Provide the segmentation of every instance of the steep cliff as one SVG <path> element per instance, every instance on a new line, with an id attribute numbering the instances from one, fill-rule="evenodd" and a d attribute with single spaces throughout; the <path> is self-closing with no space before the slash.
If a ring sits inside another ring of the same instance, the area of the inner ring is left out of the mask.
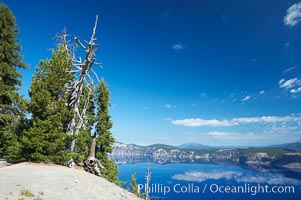
<path id="1" fill-rule="evenodd" d="M 111 157 L 120 164 L 125 163 L 146 162 L 153 162 L 161 164 L 174 163 L 209 163 L 227 165 L 238 165 L 245 168 L 250 168 L 259 171 L 265 171 L 272 167 L 278 167 L 299 169 L 301 165 L 301 153 L 290 149 L 276 148 L 224 148 L 194 149 L 186 149 L 168 145 L 158 144 L 147 146 L 141 146 L 130 144 L 115 143 L 113 153 L 112 151 Z"/>

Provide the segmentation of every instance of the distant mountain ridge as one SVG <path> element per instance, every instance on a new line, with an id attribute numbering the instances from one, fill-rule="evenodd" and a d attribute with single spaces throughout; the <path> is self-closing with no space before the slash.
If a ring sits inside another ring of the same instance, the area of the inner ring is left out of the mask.
<path id="1" fill-rule="evenodd" d="M 275 145 L 271 145 L 267 147 L 271 148 L 277 148 L 290 150 L 297 151 L 301 151 L 301 140 L 299 140 L 293 143 L 287 143 Z"/>
<path id="2" fill-rule="evenodd" d="M 217 148 L 219 147 L 208 146 L 210 145 L 205 145 L 197 143 L 187 143 L 183 144 L 176 146 L 181 149 L 192 149 L 196 150 L 203 149 L 208 149 Z"/>
<path id="3" fill-rule="evenodd" d="M 146 147 L 151 148 L 160 148 L 169 149 L 176 148 L 176 146 L 169 145 L 165 144 L 157 143 L 158 144 L 154 144 L 146 146 Z"/>
<path id="4" fill-rule="evenodd" d="M 198 143 L 185 143 L 177 146 L 159 143 L 145 146 L 134 144 L 125 144 L 118 142 L 115 143 L 114 146 L 115 147 L 128 145 L 137 148 L 156 149 L 162 148 L 165 149 L 177 149 L 175 148 L 186 150 L 195 150 L 214 149 L 229 148 L 233 149 L 240 148 L 244 149 L 247 148 L 277 148 L 290 150 L 297 151 L 301 151 L 301 139 L 297 140 L 297 141 L 290 143 L 277 144 L 257 147 L 249 146 L 215 146 L 205 145 Z"/>
<path id="5" fill-rule="evenodd" d="M 116 142 L 113 147 L 113 151 L 109 156 L 118 164 L 124 164 L 129 163 L 129 164 L 145 162 L 152 162 L 160 164 L 177 163 L 202 163 L 226 165 L 231 165 L 240 166 L 244 168 L 255 170 L 255 171 L 278 170 L 283 168 L 295 171 L 301 171 L 301 143 L 298 142 L 264 147 L 246 147 L 242 148 L 218 147 L 212 147 L 194 143 L 190 143 L 177 146 L 162 144 L 156 144 L 145 146 L 141 146 L 133 144 L 126 144 Z"/>

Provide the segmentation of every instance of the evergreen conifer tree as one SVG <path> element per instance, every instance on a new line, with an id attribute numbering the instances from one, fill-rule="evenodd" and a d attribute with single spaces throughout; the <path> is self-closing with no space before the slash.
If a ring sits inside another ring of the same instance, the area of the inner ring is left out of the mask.
<path id="1" fill-rule="evenodd" d="M 18 88 L 21 84 L 20 78 L 23 76 L 16 70 L 27 68 L 26 64 L 22 62 L 21 47 L 19 41 L 16 37 L 19 31 L 17 27 L 15 18 L 9 8 L 1 2 L 0 4 L 0 157 L 3 157 L 13 159 L 19 159 L 20 151 L 20 140 L 22 132 L 24 128 L 26 104 L 25 100 L 18 94 Z"/>
<path id="2" fill-rule="evenodd" d="M 58 46 L 57 49 L 52 51 L 52 58 L 49 60 L 41 61 L 39 66 L 37 68 L 31 84 L 29 95 L 30 99 L 29 111 L 32 113 L 32 119 L 30 128 L 24 134 L 22 139 L 23 145 L 23 155 L 26 160 L 48 162 L 63 163 L 71 158 L 70 152 L 66 150 L 66 147 L 71 138 L 65 133 L 67 129 L 68 123 L 71 117 L 71 112 L 68 108 L 68 98 L 69 96 L 67 90 L 66 85 L 71 82 L 74 76 L 72 73 L 66 73 L 72 69 L 72 61 L 68 55 L 67 51 L 62 46 Z"/>
<path id="3" fill-rule="evenodd" d="M 133 173 L 131 176 L 130 189 L 131 191 L 129 192 L 131 192 L 137 196 L 138 197 L 143 198 L 143 196 L 140 192 L 138 188 L 137 180 L 136 175 L 136 173 Z"/>
<path id="4" fill-rule="evenodd" d="M 104 80 L 101 80 L 96 90 L 97 113 L 96 118 L 96 126 L 95 124 L 97 139 L 97 151 L 96 156 L 100 161 L 104 167 L 101 171 L 101 175 L 108 180 L 114 183 L 119 184 L 118 177 L 118 171 L 117 167 L 113 161 L 108 158 L 108 153 L 112 152 L 113 148 L 112 146 L 115 141 L 110 130 L 112 127 L 112 123 L 111 118 L 109 114 L 110 99 L 109 92 L 107 88 L 107 85 Z"/>

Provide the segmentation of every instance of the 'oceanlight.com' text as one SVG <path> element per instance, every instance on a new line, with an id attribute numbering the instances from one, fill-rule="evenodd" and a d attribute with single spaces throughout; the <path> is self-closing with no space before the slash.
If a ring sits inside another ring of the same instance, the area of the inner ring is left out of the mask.
<path id="1" fill-rule="evenodd" d="M 138 184 L 138 188 L 140 193 L 145 193 L 147 190 L 149 194 L 163 194 L 164 196 L 171 192 L 181 194 L 204 194 L 208 192 L 214 194 L 248 194 L 252 195 L 263 194 L 292 194 L 296 191 L 294 186 L 290 186 L 274 185 L 275 186 L 267 185 L 260 185 L 262 184 L 252 185 L 247 183 L 240 185 L 227 185 L 211 184 L 197 185 L 193 183 L 183 184 L 178 183 L 173 185 L 166 185 L 158 183 L 154 183 L 149 185 L 147 188 L 145 184 Z"/>

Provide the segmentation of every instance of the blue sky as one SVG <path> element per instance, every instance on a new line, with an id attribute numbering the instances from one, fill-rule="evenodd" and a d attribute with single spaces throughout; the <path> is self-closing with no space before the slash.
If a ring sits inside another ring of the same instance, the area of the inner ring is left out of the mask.
<path id="1" fill-rule="evenodd" d="M 301 139 L 301 3 L 297 1 L 273 0 L 256 0 L 250 1 L 220 0 L 216 1 L 206 0 L 166 1 L 134 0 L 73 0 L 59 1 L 55 0 L 35 1 L 4 0 L 16 17 L 19 29 L 24 61 L 30 64 L 30 68 L 23 71 L 23 85 L 20 91 L 26 97 L 34 69 L 41 59 L 50 58 L 50 49 L 55 47 L 54 35 L 66 27 L 70 35 L 79 36 L 82 40 L 90 38 L 96 14 L 100 15 L 97 36 L 100 46 L 97 53 L 97 60 L 103 63 L 103 69 L 94 67 L 100 77 L 104 77 L 108 83 L 111 94 L 111 107 L 110 112 L 114 125 L 112 131 L 117 140 L 121 142 L 145 145 L 156 143 L 163 143 L 175 145 L 192 142 L 210 145 L 252 146 L 291 142 Z"/>

